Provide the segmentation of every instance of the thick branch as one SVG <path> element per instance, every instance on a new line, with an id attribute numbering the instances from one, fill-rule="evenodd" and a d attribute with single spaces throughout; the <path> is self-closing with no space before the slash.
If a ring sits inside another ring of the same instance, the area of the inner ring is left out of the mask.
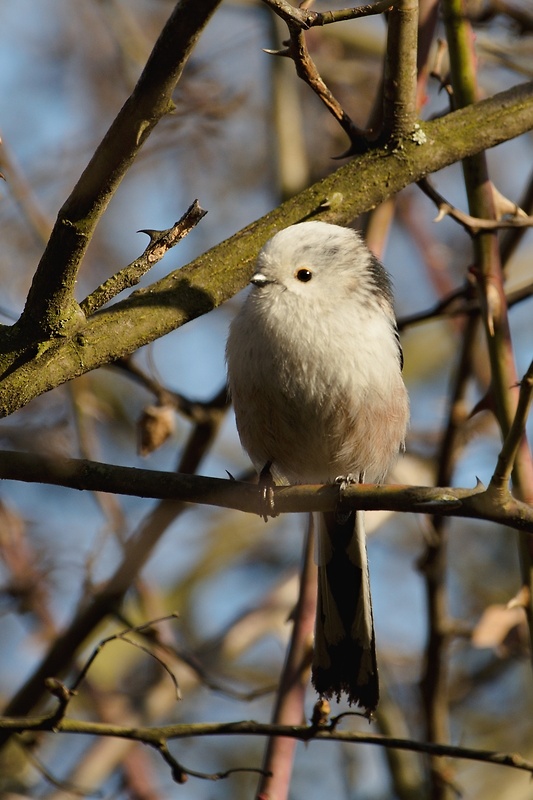
<path id="1" fill-rule="evenodd" d="M 417 83 L 418 6 L 418 0 L 398 0 L 388 17 L 387 53 L 383 89 L 383 128 L 382 135 L 385 141 L 399 142 L 413 134 L 417 129 L 417 109 L 416 105 Z"/>
<path id="2" fill-rule="evenodd" d="M 425 144 L 406 139 L 401 150 L 392 152 L 385 148 L 358 157 L 219 245 L 187 266 L 125 300 L 91 317 L 81 332 L 41 347 L 33 358 L 12 371 L 2 382 L 0 397 L 0 416 L 6 416 L 44 392 L 68 380 L 126 355 L 219 305 L 245 286 L 250 276 L 251 264 L 260 248 L 277 230 L 312 216 L 344 225 L 411 183 L 456 161 L 519 135 L 533 128 L 533 83 L 526 83 L 444 117 L 424 124 Z"/>

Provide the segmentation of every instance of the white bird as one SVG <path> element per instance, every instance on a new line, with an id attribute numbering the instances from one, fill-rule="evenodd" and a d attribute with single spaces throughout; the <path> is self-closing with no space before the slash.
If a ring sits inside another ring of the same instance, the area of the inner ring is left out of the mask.
<path id="1" fill-rule="evenodd" d="M 328 483 L 343 479 L 374 483 L 382 481 L 404 443 L 409 414 L 408 397 L 401 374 L 403 360 L 392 303 L 391 283 L 387 272 L 354 230 L 313 220 L 288 227 L 271 238 L 259 253 L 251 291 L 230 327 L 226 353 L 229 385 L 241 442 L 260 474 L 267 467 L 277 483 Z M 358 704 L 370 712 L 377 706 L 379 691 L 363 511 L 348 516 L 332 513 L 321 515 L 318 554 L 319 584 L 312 677 L 317 692 L 326 699 L 346 693 L 350 703 Z"/>

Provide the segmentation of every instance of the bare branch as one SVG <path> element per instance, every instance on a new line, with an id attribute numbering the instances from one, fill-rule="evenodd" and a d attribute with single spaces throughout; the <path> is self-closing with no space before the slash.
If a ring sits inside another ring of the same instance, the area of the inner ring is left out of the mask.
<path id="1" fill-rule="evenodd" d="M 187 782 L 189 776 L 204 780 L 213 781 L 217 781 L 225 779 L 235 773 L 258 773 L 264 776 L 265 772 L 261 768 L 247 767 L 237 767 L 215 773 L 209 773 L 201 772 L 187 768 L 180 763 L 169 751 L 167 741 L 161 740 L 155 746 L 171 769 L 172 776 L 175 782 L 179 784 L 183 784 Z"/>
<path id="2" fill-rule="evenodd" d="M 508 439 L 516 417 L 518 398 L 518 381 L 504 288 L 504 276 L 497 238 L 492 231 L 481 231 L 473 240 L 475 269 L 471 272 L 475 279 L 489 356 L 491 373 L 491 398 L 502 437 L 516 447 L 512 472 L 514 491 L 521 500 L 533 502 L 533 458 L 526 437 Z M 474 47 L 474 35 L 470 24 L 464 15 L 464 4 L 459 0 L 443 0 L 443 13 L 450 57 L 450 69 L 455 107 L 465 107 L 475 104 L 479 98 L 477 75 L 477 57 Z M 490 179 L 486 152 L 480 152 L 463 160 L 462 165 L 470 212 L 475 218 L 497 219 L 496 199 Z M 530 660 L 533 667 L 533 542 L 522 533 L 518 537 L 518 549 L 522 592 L 527 601 L 524 606 L 528 625 Z M 507 493 L 501 485 L 498 492 L 492 491 L 488 494 Z"/>
<path id="3" fill-rule="evenodd" d="M 143 254 L 122 270 L 112 276 L 80 303 L 80 307 L 85 315 L 89 316 L 121 292 L 139 283 L 141 277 L 159 261 L 191 231 L 207 213 L 199 204 L 196 199 L 180 219 L 170 228 L 164 231 L 143 230 L 138 232 L 147 233 L 150 238 L 150 242 Z"/>
<path id="4" fill-rule="evenodd" d="M 28 361 L 13 346 L 11 329 L 5 330 L 7 355 L 3 368 L 10 372 L 3 378 L 0 396 L 0 416 L 5 416 L 20 408 L 36 396 L 77 376 L 124 356 L 219 305 L 245 286 L 249 279 L 251 266 L 260 247 L 279 229 L 306 218 L 318 218 L 337 223 L 346 223 L 415 180 L 467 156 L 507 140 L 531 128 L 533 108 L 533 83 L 527 83 L 423 125 L 427 143 L 405 140 L 401 152 L 392 152 L 386 148 L 358 157 L 241 231 L 234 237 L 220 244 L 187 266 L 91 317 L 79 333 L 39 345 L 35 356 L 35 345 L 29 348 L 32 358 Z M 15 358 L 24 363 L 10 371 L 6 368 Z M 146 308 L 157 308 L 157 315 L 147 314 Z"/>
<path id="5" fill-rule="evenodd" d="M 438 222 L 448 215 L 455 219 L 472 237 L 483 230 L 491 231 L 508 228 L 524 228 L 533 226 L 533 216 L 527 216 L 517 205 L 511 218 L 488 219 L 477 218 L 459 210 L 448 202 L 432 185 L 426 177 L 417 183 L 420 189 L 436 204 L 439 213 L 434 222 Z"/>
<path id="6" fill-rule="evenodd" d="M 257 486 L 236 481 L 185 474 L 179 474 L 112 465 L 80 459 L 53 457 L 9 451 L 0 451 L 0 478 L 65 486 L 81 490 L 96 490 L 132 496 L 148 497 L 229 508 L 261 515 L 260 493 Z M 533 506 L 516 500 L 509 494 L 496 497 L 479 485 L 473 489 L 363 485 L 351 485 L 343 491 L 343 500 L 348 508 L 413 512 L 485 519 L 533 534 Z M 273 488 L 275 513 L 334 510 L 339 500 L 338 485 L 314 486 L 297 485 Z"/>
<path id="7" fill-rule="evenodd" d="M 417 58 L 418 36 L 418 0 L 398 0 L 388 16 L 387 52 L 383 88 L 383 126 L 379 140 L 389 142 L 393 146 L 408 137 L 420 135 L 425 142 L 425 135 L 417 122 Z"/>
<path id="8" fill-rule="evenodd" d="M 522 443 L 533 394 L 533 361 L 520 383 L 520 390 L 516 413 L 508 434 L 499 455 L 496 468 L 488 488 L 489 491 L 493 490 L 496 492 L 507 491 L 517 453 Z"/>
<path id="9" fill-rule="evenodd" d="M 168 526 L 186 507 L 175 497 L 163 501 L 154 507 L 129 539 L 122 558 L 111 576 L 85 605 L 78 611 L 62 633 L 51 644 L 39 665 L 7 705 L 5 714 L 21 715 L 29 712 L 43 695 L 45 680 L 50 676 L 62 674 L 69 665 L 77 649 L 98 624 L 109 614 L 113 613 L 136 578 Z M 194 427 L 180 458 L 178 469 L 182 472 L 194 472 L 212 441 L 222 419 L 221 413 L 214 413 L 212 417 Z M 3 738 L 0 734 L 0 746 Z"/>
<path id="10" fill-rule="evenodd" d="M 309 526 L 304 543 L 298 602 L 291 616 L 293 627 L 284 665 L 279 684 L 272 720 L 273 724 L 299 724 L 305 717 L 305 697 L 311 660 L 311 647 L 316 609 L 317 583 L 317 573 L 314 561 L 314 541 L 313 518 L 310 514 Z M 291 775 L 296 741 L 282 737 L 270 737 L 266 749 L 263 764 L 264 772 L 257 791 L 257 797 L 274 797 L 280 800 L 289 796 Z"/>
<path id="11" fill-rule="evenodd" d="M 171 619 L 175 619 L 179 616 L 175 613 L 156 619 L 152 620 L 148 623 L 137 626 L 131 626 L 123 630 L 109 636 L 102 640 L 94 650 L 85 663 L 69 690 L 70 694 L 74 694 L 86 677 L 89 670 L 97 657 L 107 644 L 113 641 L 121 640 L 133 646 L 138 648 L 156 660 L 169 676 L 174 685 L 177 699 L 181 699 L 180 692 L 176 677 L 165 663 L 152 650 L 129 638 L 127 634 L 134 633 L 141 633 L 146 631 L 159 622 Z"/>
<path id="12" fill-rule="evenodd" d="M 436 756 L 469 760 L 509 767 L 533 774 L 533 763 L 516 753 L 506 753 L 442 744 L 422 742 L 416 740 L 402 739 L 376 734 L 367 734 L 351 731 L 338 731 L 336 721 L 329 726 L 279 725 L 249 721 L 222 723 L 197 723 L 169 725 L 156 728 L 130 727 L 80 720 L 64 719 L 58 724 L 56 732 L 87 735 L 109 736 L 144 742 L 168 753 L 167 741 L 186 738 L 221 736 L 280 736 L 294 738 L 303 742 L 318 741 L 337 741 L 372 745 L 429 754 Z M 49 730 L 46 716 L 23 719 L 0 717 L 0 730 L 15 732 Z M 178 772 L 184 775 L 193 773 L 183 768 L 169 753 L 168 762 L 179 767 Z M 198 777 L 206 777 L 201 772 Z"/>
<path id="13" fill-rule="evenodd" d="M 82 325 L 84 316 L 74 298 L 74 289 L 78 270 L 96 225 L 121 181 L 144 143 L 160 119 L 173 109 L 172 94 L 198 37 L 221 0 L 205 0 L 201 3 L 191 0 L 179 0 L 161 33 L 133 92 L 120 111 L 61 210 L 33 280 L 20 325 L 43 338 L 76 330 Z"/>
<path id="14" fill-rule="evenodd" d="M 303 30 L 307 30 L 312 27 L 321 26 L 344 20 L 349 20 L 382 13 L 394 7 L 398 0 L 381 0 L 377 2 L 350 8 L 323 12 L 318 12 L 305 8 L 292 6 L 287 0 L 263 0 L 279 17 L 289 24 L 295 24 Z"/>
<path id="15" fill-rule="evenodd" d="M 289 23 L 290 40 L 286 44 L 286 49 L 279 51 L 266 50 L 265 52 L 278 56 L 289 57 L 294 61 L 297 75 L 312 89 L 349 137 L 351 143 L 350 148 L 342 157 L 353 154 L 365 152 L 369 147 L 364 132 L 356 126 L 326 85 L 320 75 L 308 51 L 304 34 L 300 25 Z"/>

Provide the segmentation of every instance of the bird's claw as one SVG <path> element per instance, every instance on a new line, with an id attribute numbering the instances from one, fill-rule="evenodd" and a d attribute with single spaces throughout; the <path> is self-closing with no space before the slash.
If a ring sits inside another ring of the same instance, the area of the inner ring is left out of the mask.
<path id="1" fill-rule="evenodd" d="M 278 515 L 275 510 L 274 499 L 274 490 L 275 484 L 270 470 L 271 462 L 267 462 L 261 471 L 259 478 L 259 486 L 260 494 L 259 498 L 260 508 L 260 515 L 266 523 L 269 517 L 274 517 Z"/>
<path id="2" fill-rule="evenodd" d="M 339 497 L 335 511 L 335 515 L 336 521 L 340 524 L 346 523 L 352 514 L 352 509 L 343 508 L 344 494 L 345 490 L 351 485 L 358 484 L 363 482 L 363 476 L 349 473 L 345 476 L 337 476 L 335 479 L 335 484 L 337 484 L 339 488 Z"/>

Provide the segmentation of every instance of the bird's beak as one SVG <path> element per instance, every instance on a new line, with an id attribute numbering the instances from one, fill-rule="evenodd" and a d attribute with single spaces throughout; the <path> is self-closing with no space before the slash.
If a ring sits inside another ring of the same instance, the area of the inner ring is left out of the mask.
<path id="1" fill-rule="evenodd" d="M 262 273 L 258 272 L 253 275 L 250 281 L 253 284 L 258 287 L 262 287 L 266 285 L 275 282 L 269 279 Z"/>

